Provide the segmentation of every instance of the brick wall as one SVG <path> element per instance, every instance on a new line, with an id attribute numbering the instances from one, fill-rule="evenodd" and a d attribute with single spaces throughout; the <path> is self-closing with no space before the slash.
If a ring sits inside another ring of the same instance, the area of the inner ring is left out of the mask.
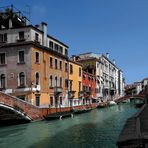
<path id="1" fill-rule="evenodd" d="M 11 107 L 13 108 L 21 111 L 28 115 L 32 120 L 38 120 L 43 118 L 41 111 L 38 107 L 32 105 L 24 101 L 17 98 L 13 97 L 9 95 L 3 94 L 5 93 L 0 92 L 0 103 Z"/>

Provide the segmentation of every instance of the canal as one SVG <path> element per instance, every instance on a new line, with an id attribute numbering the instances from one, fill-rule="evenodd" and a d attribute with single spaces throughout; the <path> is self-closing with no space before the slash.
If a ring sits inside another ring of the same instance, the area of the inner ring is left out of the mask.
<path id="1" fill-rule="evenodd" d="M 91 112 L 75 116 L 72 120 L 72 118 L 67 118 L 62 120 L 46 121 L 41 121 L 35 122 L 28 124 L 18 125 L 6 127 L 0 127 L 0 148 L 116 148 L 116 142 L 119 135 L 121 131 L 123 126 L 128 118 L 130 117 L 137 111 L 132 104 L 128 103 L 119 105 L 113 106 L 107 108 L 99 109 L 92 110 Z"/>

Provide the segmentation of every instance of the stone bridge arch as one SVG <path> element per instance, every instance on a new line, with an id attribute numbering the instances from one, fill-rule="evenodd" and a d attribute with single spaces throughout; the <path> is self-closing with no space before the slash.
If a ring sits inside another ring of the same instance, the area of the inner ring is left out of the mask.
<path id="1" fill-rule="evenodd" d="M 124 96 L 119 98 L 115 100 L 113 100 L 117 103 L 119 103 L 125 100 L 131 99 L 135 99 L 136 97 L 136 99 L 145 100 L 145 95 L 136 95 L 132 96 L 130 95 L 126 95 L 128 96 Z"/>
<path id="2" fill-rule="evenodd" d="M 2 92 L 0 92 L 0 107 L 6 110 L 6 109 L 10 111 L 12 111 L 25 118 L 32 120 L 32 121 L 37 120 L 43 119 L 43 116 L 40 108 L 29 103 L 20 99 L 9 95 Z"/>

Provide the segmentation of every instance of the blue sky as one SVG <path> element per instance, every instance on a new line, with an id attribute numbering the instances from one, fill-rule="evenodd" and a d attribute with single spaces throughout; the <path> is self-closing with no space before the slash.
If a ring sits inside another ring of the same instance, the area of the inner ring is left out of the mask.
<path id="1" fill-rule="evenodd" d="M 126 79 L 126 83 L 131 83 L 135 81 L 139 81 L 148 76 L 148 70 L 147 72 L 148 64 L 148 0 L 41 0 L 0 0 L 0 6 L 3 6 L 12 4 L 16 7 L 22 11 L 28 10 L 27 4 L 30 8 L 30 17 L 32 25 L 39 24 L 43 21 L 47 22 L 48 26 L 48 33 L 53 36 L 67 44 L 70 48 L 69 49 L 69 55 L 77 54 L 85 52 L 105 53 L 108 52 L 110 53 L 110 60 L 115 59 L 117 64 L 123 71 Z"/>

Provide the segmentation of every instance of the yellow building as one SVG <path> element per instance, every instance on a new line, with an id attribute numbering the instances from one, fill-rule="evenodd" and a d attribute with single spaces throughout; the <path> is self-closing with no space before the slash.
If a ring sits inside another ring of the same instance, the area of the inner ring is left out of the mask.
<path id="1" fill-rule="evenodd" d="M 82 65 L 80 63 L 76 62 L 75 63 L 75 59 L 71 59 L 70 61 L 69 59 L 69 91 L 68 95 L 69 93 L 68 97 L 70 101 L 70 106 L 74 106 L 81 105 L 82 103 L 82 94 L 81 96 L 82 88 Z"/>

